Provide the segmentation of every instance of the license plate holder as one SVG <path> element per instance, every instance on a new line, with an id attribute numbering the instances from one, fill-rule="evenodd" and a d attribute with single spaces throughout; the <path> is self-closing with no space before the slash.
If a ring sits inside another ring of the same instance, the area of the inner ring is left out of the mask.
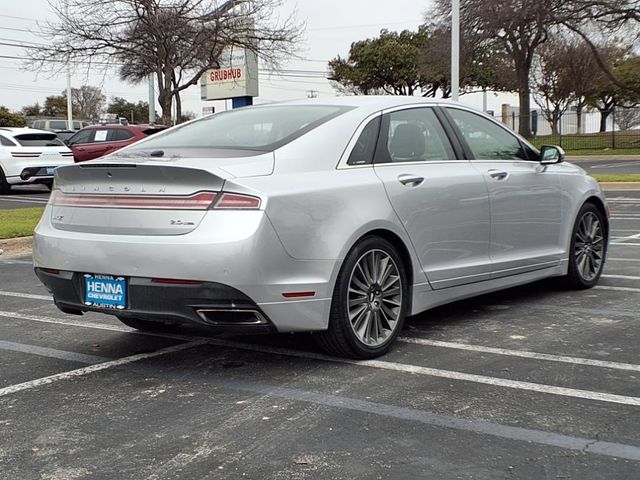
<path id="1" fill-rule="evenodd" d="M 95 274 L 84 274 L 84 301 L 85 305 L 99 308 L 123 310 L 126 309 L 127 301 L 127 293 L 128 287 L 126 278 L 118 276 Z"/>

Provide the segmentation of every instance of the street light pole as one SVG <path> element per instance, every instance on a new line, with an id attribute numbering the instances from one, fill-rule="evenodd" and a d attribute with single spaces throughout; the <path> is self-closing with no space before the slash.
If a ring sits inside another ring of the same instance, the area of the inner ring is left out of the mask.
<path id="1" fill-rule="evenodd" d="M 451 92 L 452 100 L 457 101 L 459 100 L 459 68 L 460 46 L 460 0 L 452 0 L 452 14 L 451 18 L 452 22 L 451 37 Z"/>
<path id="2" fill-rule="evenodd" d="M 68 53 L 67 60 L 67 67 L 66 71 L 67 81 L 67 113 L 68 129 L 73 130 L 72 98 L 71 75 L 70 55 Z M 69 24 L 68 20 L 69 16 L 69 4 L 68 0 L 65 3 L 66 28 L 69 29 Z M 68 44 L 67 48 L 70 48 Z"/>

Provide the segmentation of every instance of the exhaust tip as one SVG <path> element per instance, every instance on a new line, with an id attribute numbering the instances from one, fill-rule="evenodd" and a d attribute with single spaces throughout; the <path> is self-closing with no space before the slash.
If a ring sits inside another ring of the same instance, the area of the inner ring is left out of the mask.
<path id="1" fill-rule="evenodd" d="M 201 319 L 207 324 L 212 325 L 264 325 L 269 324 L 267 320 L 261 313 L 256 310 L 236 309 L 199 309 L 195 311 Z"/>

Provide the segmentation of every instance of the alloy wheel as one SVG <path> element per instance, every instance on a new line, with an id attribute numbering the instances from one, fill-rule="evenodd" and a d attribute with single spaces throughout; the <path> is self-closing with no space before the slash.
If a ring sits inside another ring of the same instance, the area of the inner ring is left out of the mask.
<path id="1" fill-rule="evenodd" d="M 398 267 L 393 259 L 389 254 L 382 250 L 370 250 L 360 257 L 352 271 L 348 285 L 348 315 L 350 327 L 360 341 L 364 344 L 371 347 L 377 347 L 385 343 L 393 334 L 397 328 L 402 311 L 402 301 L 403 289 Z"/>
<path id="2" fill-rule="evenodd" d="M 576 234 L 574 252 L 576 265 L 579 275 L 586 281 L 590 281 L 597 277 L 601 269 L 604 255 L 604 234 L 602 225 L 596 214 L 592 212 L 586 212 L 580 220 Z"/>

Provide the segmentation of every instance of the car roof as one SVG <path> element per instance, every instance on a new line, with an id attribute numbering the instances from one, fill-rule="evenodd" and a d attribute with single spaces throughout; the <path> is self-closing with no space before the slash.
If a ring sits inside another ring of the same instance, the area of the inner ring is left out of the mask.
<path id="1" fill-rule="evenodd" d="M 12 127 L 0 127 L 0 133 L 13 137 L 14 136 L 24 134 L 34 133 L 55 135 L 55 133 L 50 131 L 43 130 L 30 128 L 26 127 L 22 128 Z"/>
<path id="2" fill-rule="evenodd" d="M 133 130 L 144 130 L 156 128 L 157 129 L 168 128 L 164 125 L 146 124 L 129 124 L 125 125 L 119 124 L 106 124 L 102 125 L 98 124 L 96 125 L 89 125 L 80 130 L 99 129 L 106 129 L 113 128 Z"/>
<path id="3" fill-rule="evenodd" d="M 437 99 L 424 97 L 392 95 L 355 95 L 351 96 L 346 96 L 310 99 L 300 99 L 276 103 L 282 105 L 314 105 L 329 105 L 359 107 L 369 107 L 373 109 L 383 109 L 407 105 L 418 104 L 443 105 L 460 104 L 447 99 Z M 275 105 L 273 104 L 262 104 L 257 106 L 268 105 Z"/>

